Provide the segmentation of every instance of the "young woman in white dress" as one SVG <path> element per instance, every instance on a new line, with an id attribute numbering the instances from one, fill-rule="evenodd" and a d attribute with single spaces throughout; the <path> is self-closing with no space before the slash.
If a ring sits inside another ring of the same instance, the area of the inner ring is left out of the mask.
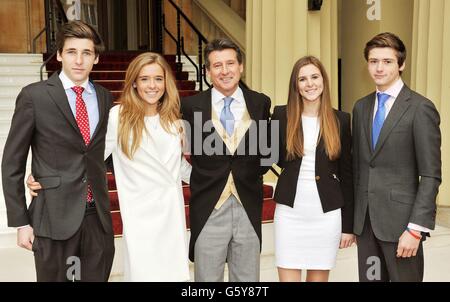
<path id="1" fill-rule="evenodd" d="M 321 62 L 316 57 L 308 56 L 298 60 L 294 66 L 291 75 L 287 105 L 275 107 L 272 121 L 279 121 L 280 145 L 280 158 L 278 164 L 282 169 L 277 185 L 274 198 L 277 203 L 274 220 L 275 232 L 275 255 L 280 281 L 301 281 L 301 269 L 307 270 L 306 281 L 328 281 L 330 269 L 334 267 L 338 248 L 349 247 L 355 240 L 352 233 L 353 223 L 353 188 L 352 181 L 350 115 L 333 109 L 331 103 L 328 77 Z"/>
<path id="2" fill-rule="evenodd" d="M 170 67 L 161 55 L 153 53 L 143 53 L 132 61 L 127 68 L 123 94 L 120 99 L 120 105 L 114 106 L 110 111 L 106 138 L 105 159 L 112 154 L 123 227 L 124 257 L 124 281 L 185 281 L 190 280 L 188 256 L 184 201 L 181 181 L 189 182 L 191 168 L 182 155 L 183 130 L 180 115 L 180 101 L 175 81 Z M 40 185 L 29 180 L 28 185 L 31 190 L 40 189 Z"/>

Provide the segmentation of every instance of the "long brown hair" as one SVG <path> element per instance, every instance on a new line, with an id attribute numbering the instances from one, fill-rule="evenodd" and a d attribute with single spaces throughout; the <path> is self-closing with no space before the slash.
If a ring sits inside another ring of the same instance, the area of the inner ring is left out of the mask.
<path id="1" fill-rule="evenodd" d="M 124 89 L 119 101 L 121 105 L 119 114 L 118 137 L 118 142 L 123 152 L 130 160 L 140 145 L 143 132 L 149 130 L 145 128 L 144 118 L 145 116 L 145 102 L 139 95 L 137 91 L 133 86 L 137 79 L 142 68 L 151 64 L 157 64 L 164 70 L 165 91 L 158 104 L 157 108 L 162 126 L 166 132 L 173 132 L 172 124 L 177 124 L 180 120 L 180 99 L 173 74 L 169 65 L 161 55 L 154 53 L 149 52 L 138 55 L 129 65 L 126 72 Z M 131 146 L 128 140 L 131 138 Z M 175 127 L 178 132 L 179 127 Z"/>
<path id="2" fill-rule="evenodd" d="M 305 66 L 311 64 L 315 66 L 320 70 L 323 80 L 323 92 L 322 92 L 319 112 L 320 128 L 319 136 L 318 140 L 323 139 L 326 153 L 330 160 L 336 160 L 340 155 L 341 148 L 340 139 L 340 134 L 338 121 L 331 104 L 331 100 L 328 76 L 322 63 L 315 56 L 306 56 L 299 59 L 295 64 L 292 70 L 289 86 L 289 95 L 287 105 L 287 140 L 286 144 L 287 154 L 287 159 L 290 160 L 304 156 L 304 142 L 302 122 L 302 114 L 304 110 L 304 104 L 298 88 L 298 77 L 300 69 Z"/>

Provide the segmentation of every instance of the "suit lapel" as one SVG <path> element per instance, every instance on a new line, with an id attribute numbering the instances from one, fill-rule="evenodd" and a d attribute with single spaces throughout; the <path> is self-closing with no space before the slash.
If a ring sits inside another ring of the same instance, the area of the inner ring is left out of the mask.
<path id="1" fill-rule="evenodd" d="M 48 93 L 54 102 L 61 111 L 69 123 L 78 134 L 79 132 L 80 139 L 83 140 L 82 136 L 77 124 L 74 116 L 70 107 L 67 96 L 62 85 L 62 82 L 60 81 L 58 73 L 55 72 L 50 78 L 47 82 Z"/>
<path id="2" fill-rule="evenodd" d="M 397 97 L 392 107 L 383 124 L 378 140 L 376 147 L 372 156 L 375 157 L 378 153 L 382 147 L 392 130 L 397 124 L 400 120 L 404 113 L 406 112 L 410 105 L 409 101 L 411 93 L 408 87 L 405 85 L 402 89 L 400 93 Z"/>
<path id="3" fill-rule="evenodd" d="M 227 134 L 225 129 L 218 118 L 216 113 L 212 111 L 212 121 L 215 127 L 216 131 L 222 140 L 225 144 L 230 154 L 234 154 L 243 140 L 251 125 L 251 120 L 247 110 L 245 110 L 242 118 L 240 122 L 238 127 L 235 127 L 233 133 L 231 137 Z"/>
<path id="4" fill-rule="evenodd" d="M 194 128 L 197 124 L 203 128 L 200 129 L 201 133 L 207 132 L 209 128 L 206 128 L 204 132 L 203 130 L 205 123 L 210 123 L 210 126 L 212 126 L 210 135 L 216 136 L 215 141 L 218 137 L 226 147 L 226 144 L 223 138 L 222 138 L 220 129 L 215 126 L 212 119 L 212 102 L 211 89 L 208 89 L 205 93 L 201 95 L 202 97 L 196 105 L 193 105 L 193 110 L 194 114 L 197 113 L 201 113 L 202 123 L 197 123 L 194 115 Z"/>
<path id="5" fill-rule="evenodd" d="M 372 132 L 373 118 L 373 114 L 375 99 L 375 92 L 367 96 L 363 106 L 363 113 L 364 129 L 366 134 L 367 142 L 369 146 L 369 148 L 372 152 Z"/>
<path id="6" fill-rule="evenodd" d="M 262 107 L 256 98 L 252 98 L 248 90 L 240 86 L 243 92 L 245 102 L 248 115 L 250 118 L 250 120 L 245 121 L 245 119 L 242 120 L 242 127 L 246 127 L 245 131 L 242 130 L 240 139 L 237 145 L 236 151 L 243 147 L 239 146 L 246 143 L 251 127 L 259 127 L 251 122 L 254 121 L 258 124 L 258 122 L 261 118 L 262 114 L 261 113 Z"/>
<path id="7" fill-rule="evenodd" d="M 257 121 L 260 120 L 258 113 L 260 112 L 262 107 L 257 103 L 257 100 L 253 99 L 250 95 L 247 89 L 241 87 L 244 97 L 248 113 L 249 113 L 251 120 Z"/>
<path id="8" fill-rule="evenodd" d="M 203 128 L 203 124 L 208 121 L 211 121 L 212 100 L 211 99 L 211 89 L 208 89 L 203 95 L 202 93 L 202 98 L 200 99 L 198 104 L 194 105 L 193 106 L 193 112 L 195 113 L 200 112 L 201 114 L 202 121 L 201 125 Z M 195 120 L 195 115 L 194 117 L 194 122 Z"/>
<path id="9" fill-rule="evenodd" d="M 231 141 L 232 137 L 231 139 L 226 132 L 225 128 L 223 126 L 220 121 L 220 118 L 216 116 L 218 115 L 212 109 L 211 112 L 211 121 L 214 126 L 215 131 L 217 135 L 218 135 L 225 145 L 228 150 L 229 151 L 227 152 L 231 154 L 234 149 L 232 146 Z M 236 130 L 236 128 L 233 134 L 233 135 L 233 137 Z"/>
<path id="10" fill-rule="evenodd" d="M 193 106 L 193 112 L 201 112 L 202 114 L 203 124 L 207 121 L 212 121 L 212 109 L 211 88 L 203 94 L 202 98 L 198 104 Z M 250 117 L 250 120 L 259 120 L 258 116 L 261 109 L 256 100 L 252 99 L 246 88 L 241 87 L 243 93 L 247 111 Z M 220 132 L 221 129 L 214 129 L 213 131 L 220 139 L 224 144 L 229 152 L 230 150 L 227 145 Z M 234 152 L 230 152 L 230 154 L 234 153 L 238 150 L 239 146 L 245 139 L 248 134 L 248 129 L 242 136 L 239 143 L 237 143 L 236 147 Z"/>
<path id="11" fill-rule="evenodd" d="M 105 107 L 106 101 L 106 97 L 104 93 L 103 89 L 99 89 L 98 84 L 92 82 L 94 86 L 94 88 L 96 92 L 98 109 L 99 111 L 99 120 L 97 124 L 96 128 L 92 136 L 91 141 L 95 140 L 96 135 L 101 127 L 101 126 L 106 115 L 106 105 Z"/>

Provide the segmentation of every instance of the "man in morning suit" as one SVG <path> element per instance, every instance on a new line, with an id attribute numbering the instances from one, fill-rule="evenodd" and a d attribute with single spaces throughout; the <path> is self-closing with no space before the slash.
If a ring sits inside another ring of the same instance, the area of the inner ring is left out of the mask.
<path id="1" fill-rule="evenodd" d="M 192 170 L 190 185 L 192 193 L 190 203 L 190 218 L 191 234 L 189 252 L 189 257 L 195 264 L 195 281 L 223 281 L 225 262 L 228 263 L 229 281 L 258 281 L 261 243 L 261 222 L 263 195 L 263 182 L 262 175 L 270 168 L 261 166 L 262 153 L 260 149 L 259 133 L 266 131 L 261 137 L 267 137 L 267 128 L 260 127 L 259 121 L 269 121 L 271 100 L 266 95 L 241 87 L 239 83 L 243 68 L 242 55 L 238 46 L 228 39 L 217 39 L 206 45 L 204 52 L 206 68 L 214 87 L 195 96 L 184 98 L 181 102 L 183 119 L 188 122 L 191 148 Z"/>
<path id="2" fill-rule="evenodd" d="M 353 146 L 355 197 L 355 211 L 354 232 L 357 236 L 359 275 L 360 281 L 423 281 L 424 262 L 422 242 L 435 225 L 436 207 L 436 198 L 441 180 L 441 136 L 439 127 L 440 121 L 439 114 L 431 101 L 408 88 L 401 79 L 401 74 L 405 67 L 406 51 L 404 44 L 397 36 L 391 33 L 381 33 L 367 42 L 364 52 L 365 58 L 368 63 L 368 71 L 376 86 L 376 91 L 361 99 L 355 105 L 353 111 Z"/>
<path id="3" fill-rule="evenodd" d="M 91 26 L 80 21 L 73 21 L 62 26 L 57 37 L 57 60 L 62 63 L 62 69 L 59 73 L 55 72 L 48 80 L 32 84 L 23 88 L 17 98 L 15 110 L 6 144 L 2 161 L 2 179 L 8 219 L 8 226 L 17 227 L 18 245 L 34 252 L 37 277 L 37 281 L 108 281 L 114 254 L 114 241 L 105 173 L 104 152 L 108 115 L 111 104 L 111 94 L 104 88 L 89 81 L 89 74 L 93 67 L 99 60 L 99 53 L 103 47 L 101 38 Z M 30 147 L 32 151 L 32 173 L 42 188 L 27 209 L 24 186 L 24 179 L 27 157 Z"/>

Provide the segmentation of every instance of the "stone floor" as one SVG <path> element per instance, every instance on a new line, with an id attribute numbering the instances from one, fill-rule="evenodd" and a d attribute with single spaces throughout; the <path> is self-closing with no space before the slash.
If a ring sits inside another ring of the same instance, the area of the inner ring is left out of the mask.
<path id="1" fill-rule="evenodd" d="M 437 211 L 436 222 L 438 225 L 450 228 L 450 206 L 439 206 Z"/>
<path id="2" fill-rule="evenodd" d="M 450 228 L 441 226 L 437 226 L 431 237 L 424 242 L 425 264 L 425 272 L 424 281 L 439 281 L 450 282 L 450 261 L 447 260 L 450 256 Z M 0 248 L 0 281 L 6 282 L 11 281 L 35 281 L 35 273 L 32 253 L 19 248 Z M 330 281 L 339 282 L 356 282 L 358 278 L 357 273 L 357 253 L 356 246 L 339 251 L 335 269 L 331 271 L 330 277 Z M 274 257 L 272 253 L 263 250 L 261 261 L 261 281 L 278 281 L 277 271 L 274 262 Z M 122 281 L 120 265 L 120 260 L 122 253 L 122 238 L 116 239 L 116 257 L 113 270 L 110 281 Z M 193 276 L 192 264 L 191 266 L 191 276 Z M 440 218 L 444 219 L 442 215 Z"/>

